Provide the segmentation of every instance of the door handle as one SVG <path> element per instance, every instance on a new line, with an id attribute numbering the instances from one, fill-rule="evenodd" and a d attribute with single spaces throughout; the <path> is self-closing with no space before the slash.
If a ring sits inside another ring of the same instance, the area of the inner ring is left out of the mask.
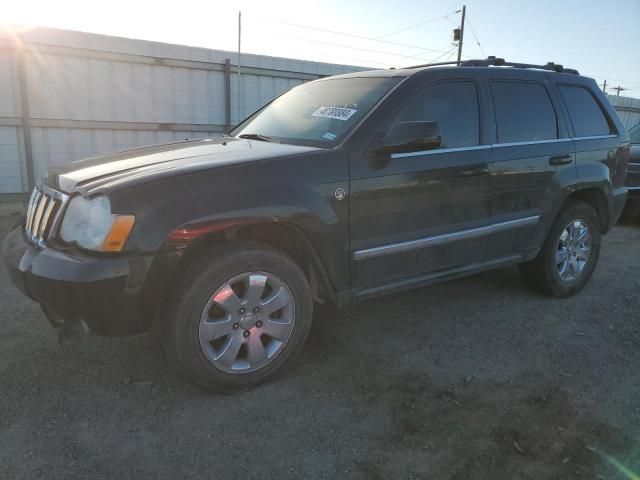
<path id="1" fill-rule="evenodd" d="M 557 155 L 549 157 L 549 164 L 554 166 L 559 165 L 568 164 L 572 162 L 573 160 L 573 156 L 569 154 L 560 154 L 562 155 Z"/>
<path id="2" fill-rule="evenodd" d="M 464 170 L 459 172 L 458 176 L 463 177 L 469 177 L 487 174 L 489 173 L 489 169 L 486 167 L 478 167 L 480 168 L 475 168 Z"/>

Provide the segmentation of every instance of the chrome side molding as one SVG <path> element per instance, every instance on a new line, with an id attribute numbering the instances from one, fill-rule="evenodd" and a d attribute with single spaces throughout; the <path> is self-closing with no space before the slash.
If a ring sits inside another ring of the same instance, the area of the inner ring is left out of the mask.
<path id="1" fill-rule="evenodd" d="M 445 148 L 419 151 L 415 152 L 400 153 L 392 154 L 390 158 L 404 158 L 416 156 L 430 155 L 443 153 L 462 152 L 466 151 L 483 150 L 493 148 L 533 145 L 566 142 L 570 141 L 591 140 L 611 138 L 616 138 L 619 136 L 614 134 L 610 134 L 608 135 L 604 135 L 580 137 L 570 137 L 564 138 L 543 140 L 518 142 L 500 143 L 480 145 L 465 147 Z"/>
<path id="2" fill-rule="evenodd" d="M 384 245 L 365 249 L 354 252 L 354 260 L 359 260 L 392 254 L 406 252 L 418 249 L 446 244 L 452 242 L 471 239 L 507 230 L 537 224 L 540 218 L 540 215 L 536 215 L 513 220 L 501 222 L 485 226 L 444 234 L 422 238 L 414 240 Z"/>

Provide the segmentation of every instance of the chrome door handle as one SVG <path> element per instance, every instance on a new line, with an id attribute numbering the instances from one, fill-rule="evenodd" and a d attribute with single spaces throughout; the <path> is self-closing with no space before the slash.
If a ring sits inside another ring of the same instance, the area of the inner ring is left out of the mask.
<path id="1" fill-rule="evenodd" d="M 478 168 L 473 168 L 465 170 L 459 172 L 458 176 L 465 177 L 469 177 L 487 174 L 489 173 L 489 169 L 486 167 L 480 167 Z"/>
<path id="2" fill-rule="evenodd" d="M 554 166 L 557 165 L 570 164 L 573 160 L 573 156 L 569 154 L 561 154 L 563 155 L 559 155 L 551 156 L 549 159 L 549 164 Z"/>

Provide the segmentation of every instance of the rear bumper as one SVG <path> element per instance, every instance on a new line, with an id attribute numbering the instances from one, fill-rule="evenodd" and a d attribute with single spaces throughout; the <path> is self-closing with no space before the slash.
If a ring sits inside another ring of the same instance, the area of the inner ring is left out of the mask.
<path id="1" fill-rule="evenodd" d="M 145 281 L 154 256 L 116 257 L 100 258 L 69 254 L 49 248 L 36 248 L 26 241 L 22 227 L 18 227 L 8 234 L 2 245 L 2 255 L 14 283 L 24 294 L 61 318 L 64 324 L 83 320 L 93 333 L 108 336 L 121 336 L 142 333 L 148 330 L 152 322 L 154 307 L 143 302 Z"/>
<path id="2" fill-rule="evenodd" d="M 627 187 L 620 187 L 613 190 L 612 195 L 612 200 L 610 203 L 610 216 L 611 220 L 609 223 L 611 229 L 618 221 L 625 207 L 627 200 L 628 196 L 628 192 Z"/>

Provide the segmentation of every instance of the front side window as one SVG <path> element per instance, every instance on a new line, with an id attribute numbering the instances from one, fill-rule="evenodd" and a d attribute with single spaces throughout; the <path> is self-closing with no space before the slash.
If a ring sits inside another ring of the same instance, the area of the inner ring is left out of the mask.
<path id="1" fill-rule="evenodd" d="M 491 83 L 491 88 L 496 118 L 497 136 L 498 143 L 524 142 L 549 140 L 558 138 L 558 124 L 556 114 L 546 88 L 543 84 L 535 83 L 495 81 Z"/>
<path id="2" fill-rule="evenodd" d="M 574 130 L 575 137 L 581 137 L 605 135 L 613 133 L 608 120 L 593 96 L 586 88 L 577 86 L 570 86 L 562 85 L 559 88 L 569 113 Z"/>
<path id="3" fill-rule="evenodd" d="M 407 103 L 393 119 L 391 126 L 399 122 L 416 121 L 429 121 L 438 123 L 442 142 L 440 148 L 449 148 L 474 146 L 479 144 L 480 136 L 478 97 L 477 89 L 474 82 L 460 81 L 434 84 L 426 86 Z"/>
<path id="4" fill-rule="evenodd" d="M 330 146 L 339 141 L 402 79 L 391 77 L 353 77 L 314 81 L 294 88 L 251 116 L 230 132 L 234 136 L 258 136 L 264 140 L 271 140 L 286 143 Z"/>

